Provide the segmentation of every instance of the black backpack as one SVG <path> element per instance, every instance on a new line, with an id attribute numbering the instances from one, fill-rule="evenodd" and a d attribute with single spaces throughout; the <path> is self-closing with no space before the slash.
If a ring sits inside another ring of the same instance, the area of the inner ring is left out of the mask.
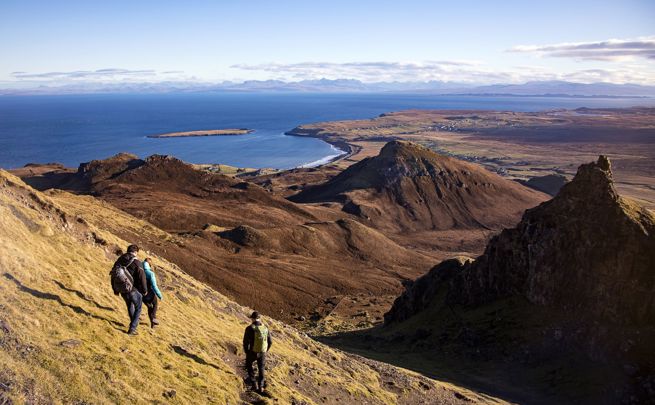
<path id="1" fill-rule="evenodd" d="M 133 290 L 134 286 L 134 281 L 132 276 L 127 268 L 134 261 L 134 257 L 126 266 L 120 265 L 117 261 L 112 269 L 110 273 L 112 289 L 116 295 L 121 294 L 128 294 Z"/>

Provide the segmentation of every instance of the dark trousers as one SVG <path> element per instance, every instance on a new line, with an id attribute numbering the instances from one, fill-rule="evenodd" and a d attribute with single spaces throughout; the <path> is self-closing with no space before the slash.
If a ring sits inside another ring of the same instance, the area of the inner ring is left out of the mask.
<path id="1" fill-rule="evenodd" d="M 140 292 L 136 290 L 132 290 L 131 292 L 126 294 L 121 294 L 127 306 L 128 312 L 130 318 L 130 322 L 129 329 L 134 330 L 137 328 L 142 308 L 142 296 Z"/>
<path id="2" fill-rule="evenodd" d="M 154 319 L 156 319 L 156 315 L 158 307 L 158 302 L 159 300 L 153 291 L 149 291 L 147 295 L 143 297 L 143 301 L 146 305 L 148 309 L 148 314 L 151 324 Z"/>
<path id="3" fill-rule="evenodd" d="M 257 362 L 257 366 L 259 371 L 259 375 L 257 380 L 259 383 L 259 387 L 262 388 L 265 382 L 265 367 L 266 353 L 258 353 L 250 351 L 246 353 L 246 368 L 250 381 L 253 382 L 255 381 L 255 374 L 253 364 L 255 362 Z"/>

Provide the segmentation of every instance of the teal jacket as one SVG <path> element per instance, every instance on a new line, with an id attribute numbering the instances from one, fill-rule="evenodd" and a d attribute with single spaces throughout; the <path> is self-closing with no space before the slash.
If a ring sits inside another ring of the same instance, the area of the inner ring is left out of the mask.
<path id="1" fill-rule="evenodd" d="M 155 275 L 150 266 L 147 262 L 143 262 L 143 267 L 145 272 L 147 284 L 148 286 L 148 290 L 153 291 L 160 300 L 164 299 L 163 298 L 161 293 L 158 288 Z"/>

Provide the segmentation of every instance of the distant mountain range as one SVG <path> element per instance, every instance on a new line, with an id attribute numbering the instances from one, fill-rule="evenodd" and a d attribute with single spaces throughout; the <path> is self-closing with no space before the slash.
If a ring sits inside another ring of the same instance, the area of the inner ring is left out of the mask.
<path id="1" fill-rule="evenodd" d="M 289 82 L 275 80 L 234 82 L 226 81 L 219 83 L 188 82 L 126 83 L 80 83 L 57 86 L 43 86 L 31 88 L 0 89 L 0 95 L 76 94 L 107 93 L 162 93 L 185 92 L 300 92 L 353 93 L 411 93 L 469 95 L 553 96 L 576 97 L 655 97 L 655 86 L 648 86 L 633 84 L 592 83 L 588 84 L 563 81 L 533 81 L 520 84 L 497 84 L 481 86 L 463 83 L 434 81 L 420 82 L 383 82 L 367 83 L 352 79 L 320 79 Z"/>

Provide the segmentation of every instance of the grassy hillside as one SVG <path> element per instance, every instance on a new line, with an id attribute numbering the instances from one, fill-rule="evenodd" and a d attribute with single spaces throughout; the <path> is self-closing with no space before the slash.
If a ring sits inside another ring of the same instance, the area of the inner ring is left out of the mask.
<path id="1" fill-rule="evenodd" d="M 143 322 L 136 337 L 126 336 L 127 317 L 123 301 L 111 293 L 108 275 L 117 248 L 126 246 L 128 242 L 105 230 L 104 223 L 114 228 L 147 229 L 149 234 L 172 237 L 162 231 L 87 197 L 58 193 L 57 200 L 32 189 L 10 174 L 0 170 L 0 365 L 0 403 L 169 403 L 210 403 L 227 404 L 250 403 L 310 404 L 321 403 L 500 403 L 494 399 L 382 364 L 355 358 L 317 343 L 290 327 L 275 321 L 268 322 L 276 340 L 270 355 L 269 394 L 263 398 L 246 390 L 242 381 L 240 341 L 249 310 L 229 300 L 156 255 L 152 255 L 164 296 L 159 315 L 162 325 L 153 331 Z"/>

